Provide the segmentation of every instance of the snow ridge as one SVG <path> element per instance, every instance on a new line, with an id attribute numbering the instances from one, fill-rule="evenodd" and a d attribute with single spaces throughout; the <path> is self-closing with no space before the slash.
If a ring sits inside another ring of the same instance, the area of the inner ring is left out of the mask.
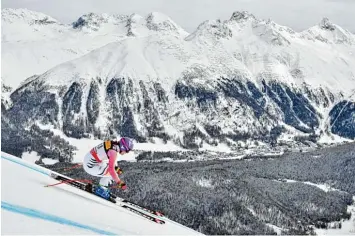
<path id="1" fill-rule="evenodd" d="M 33 24 L 51 24 L 58 23 L 58 21 L 50 16 L 47 15 L 39 12 L 31 11 L 27 9 L 21 9 L 23 8 L 18 9 L 4 8 L 6 9 L 2 9 L 2 21 L 6 23 L 12 23 L 21 22 L 26 23 L 30 25 Z"/>
<path id="2" fill-rule="evenodd" d="M 83 28 L 85 28 L 89 30 L 97 31 L 104 24 L 110 23 L 116 25 L 121 23 L 127 20 L 128 16 L 124 15 L 112 14 L 100 14 L 90 13 L 80 17 L 77 21 L 73 22 L 72 25 L 74 29 L 79 29 L 83 30 Z"/>

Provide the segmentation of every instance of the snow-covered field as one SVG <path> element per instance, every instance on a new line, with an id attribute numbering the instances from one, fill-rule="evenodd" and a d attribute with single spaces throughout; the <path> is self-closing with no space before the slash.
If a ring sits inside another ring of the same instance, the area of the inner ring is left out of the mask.
<path id="1" fill-rule="evenodd" d="M 190 235 L 199 233 L 168 219 L 164 225 L 157 224 L 147 220 L 107 201 L 93 195 L 64 184 L 54 187 L 44 188 L 45 185 L 57 182 L 48 176 L 49 170 L 30 163 L 21 159 L 2 152 L 1 155 L 2 176 L 1 187 L 1 235 L 16 234 L 36 235 L 41 234 L 49 235 L 56 234 L 76 235 L 80 234 L 87 235 L 91 234 L 108 235 L 135 235 L 139 234 L 150 235 Z"/>

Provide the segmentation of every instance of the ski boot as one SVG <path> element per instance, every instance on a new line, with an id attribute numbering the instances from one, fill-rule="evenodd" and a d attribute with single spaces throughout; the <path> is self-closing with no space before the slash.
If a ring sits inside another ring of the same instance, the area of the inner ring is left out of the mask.
<path id="1" fill-rule="evenodd" d="M 94 194 L 103 198 L 114 203 L 116 203 L 116 199 L 115 201 L 116 196 L 112 194 L 110 190 L 106 188 L 101 186 L 99 186 L 95 187 L 95 189 Z"/>
<path id="2" fill-rule="evenodd" d="M 94 193 L 99 196 L 103 198 L 108 199 L 110 198 L 110 190 L 106 188 L 101 186 L 97 186 L 96 188 L 95 186 L 95 191 Z"/>

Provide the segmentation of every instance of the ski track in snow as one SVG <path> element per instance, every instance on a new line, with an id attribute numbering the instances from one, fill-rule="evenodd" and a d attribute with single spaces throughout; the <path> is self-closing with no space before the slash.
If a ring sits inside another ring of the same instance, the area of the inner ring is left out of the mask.
<path id="1" fill-rule="evenodd" d="M 60 217 L 53 215 L 40 211 L 34 209 L 8 203 L 8 202 L 1 201 L 1 208 L 7 211 L 16 213 L 20 214 L 34 218 L 42 219 L 48 221 L 65 225 L 74 226 L 72 227 L 80 228 L 94 232 L 99 234 L 110 235 L 115 235 L 114 233 L 99 229 L 83 224 L 76 222 Z"/>
<path id="2" fill-rule="evenodd" d="M 24 215 L 2 209 L 1 217 L 2 233 L 5 232 L 10 235 L 17 235 L 19 234 L 28 235 L 28 232 L 30 232 L 34 235 L 54 235 L 58 234 L 63 235 L 73 235 L 73 231 L 77 234 L 88 235 L 94 235 L 95 233 L 89 230 L 82 229 L 72 226 L 57 223 L 42 219 L 31 217 L 27 215 Z M 16 222 L 21 227 L 13 227 L 11 222 Z M 39 225 L 42 227 L 33 227 L 33 225 Z"/>

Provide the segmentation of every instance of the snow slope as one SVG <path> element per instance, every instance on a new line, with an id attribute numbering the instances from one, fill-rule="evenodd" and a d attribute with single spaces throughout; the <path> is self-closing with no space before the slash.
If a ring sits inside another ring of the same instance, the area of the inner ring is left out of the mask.
<path id="1" fill-rule="evenodd" d="M 59 22 L 55 19 L 42 13 L 32 11 L 25 9 L 2 9 L 2 74 L 1 76 L 5 84 L 15 88 L 27 78 L 37 74 L 41 74 L 53 67 L 59 64 L 79 57 L 91 51 L 108 43 L 118 41 L 130 37 L 140 37 L 152 34 L 161 33 L 167 33 L 183 37 L 187 35 L 187 32 L 177 25 L 168 17 L 163 14 L 155 12 L 151 13 L 144 17 L 136 14 L 128 15 L 104 14 L 98 14 L 90 13 L 82 16 L 76 21 L 71 24 L 66 25 Z"/>
<path id="2" fill-rule="evenodd" d="M 124 77 L 139 80 L 160 82 L 170 89 L 178 79 L 185 78 L 195 83 L 205 83 L 211 79 L 215 80 L 220 77 L 231 77 L 239 75 L 261 87 L 261 81 L 276 81 L 292 86 L 300 87 L 307 85 L 314 89 L 321 87 L 337 92 L 342 92 L 346 95 L 352 94 L 355 88 L 355 37 L 350 33 L 343 37 L 345 43 L 333 43 L 334 32 L 316 26 L 305 32 L 297 33 L 286 27 L 278 25 L 274 22 L 255 19 L 253 15 L 247 15 L 245 20 L 236 17 L 246 13 L 234 13 L 230 20 L 224 21 L 207 21 L 201 24 L 195 32 L 185 38 L 170 33 L 166 34 L 148 34 L 144 37 L 127 38 L 123 40 L 113 42 L 91 51 L 78 59 L 69 61 L 59 65 L 38 77 L 50 86 L 66 85 L 76 82 L 89 84 L 92 78 L 98 77 L 103 79 L 106 86 L 112 78 Z M 330 39 L 322 42 L 318 36 L 309 35 L 316 29 Z"/>
<path id="3" fill-rule="evenodd" d="M 313 87 L 323 86 L 345 92 L 351 92 L 355 87 L 355 58 L 355 35 L 328 20 L 324 19 L 318 24 L 302 32 L 298 32 L 269 20 L 256 19 L 253 15 L 247 12 L 234 12 L 229 20 L 209 20 L 204 22 L 190 35 L 164 14 L 153 12 L 144 17 L 136 14 L 128 15 L 97 14 L 91 13 L 82 16 L 70 25 L 65 25 L 44 14 L 23 9 L 2 9 L 2 67 L 3 65 L 2 78 L 5 83 L 15 88 L 28 77 L 41 74 L 62 63 L 84 56 L 81 60 L 60 66 L 61 71 L 69 69 L 71 74 L 79 76 L 99 76 L 103 74 L 120 76 L 157 78 L 165 79 L 169 78 L 176 79 L 185 75 L 195 74 L 200 77 L 232 76 L 237 71 L 247 74 L 252 83 L 262 78 L 276 80 L 290 84 L 300 85 L 305 82 Z M 116 43 L 124 39 L 128 39 L 123 43 Z M 88 67 L 91 72 L 85 72 Z M 92 54 L 86 55 L 96 49 Z M 61 79 L 66 74 L 61 74 Z M 47 77 L 52 77 L 50 73 Z"/>
<path id="4" fill-rule="evenodd" d="M 126 235 L 137 235 L 135 234 L 154 235 L 187 235 L 198 234 L 197 232 L 167 219 L 166 224 L 162 225 L 151 222 L 100 198 L 93 195 L 63 184 L 56 187 L 44 188 L 44 185 L 57 182 L 48 176 L 49 170 L 38 166 L 2 152 L 1 155 L 2 175 L 1 212 L 2 224 L 1 234 L 25 234 L 29 235 L 42 234 L 67 234 L 71 235 L 75 234 Z"/>

